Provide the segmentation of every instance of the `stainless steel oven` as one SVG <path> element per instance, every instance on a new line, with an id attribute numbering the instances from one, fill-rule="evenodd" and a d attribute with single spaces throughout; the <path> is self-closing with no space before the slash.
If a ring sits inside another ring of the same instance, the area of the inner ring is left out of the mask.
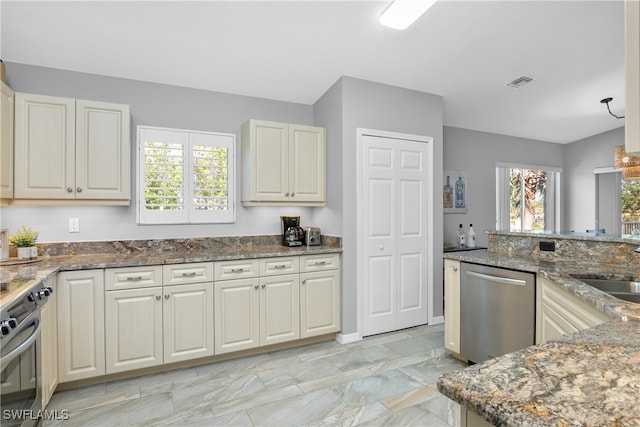
<path id="1" fill-rule="evenodd" d="M 14 298 L 0 308 L 0 392 L 1 423 L 3 427 L 12 426 L 35 426 L 42 417 L 40 358 L 40 308 L 45 302 L 52 290 L 39 285 L 29 289 L 24 289 Z"/>

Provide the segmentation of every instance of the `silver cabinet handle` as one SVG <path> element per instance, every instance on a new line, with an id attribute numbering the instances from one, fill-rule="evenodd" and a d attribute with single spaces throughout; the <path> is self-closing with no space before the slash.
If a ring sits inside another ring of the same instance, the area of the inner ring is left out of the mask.
<path id="1" fill-rule="evenodd" d="M 81 187 L 77 187 L 76 191 L 79 193 L 83 192 L 82 191 L 82 188 Z"/>
<path id="2" fill-rule="evenodd" d="M 184 272 L 180 275 L 183 277 L 192 277 L 196 276 L 197 273 L 196 272 L 192 272 L 184 273 Z"/>
<path id="3" fill-rule="evenodd" d="M 232 268 L 231 271 L 233 273 L 244 272 L 245 270 L 245 268 Z"/>
<path id="4" fill-rule="evenodd" d="M 139 281 L 143 279 L 143 276 L 130 276 L 125 279 L 128 281 Z"/>
<path id="5" fill-rule="evenodd" d="M 280 265 L 275 265 L 274 268 L 277 269 L 283 269 L 287 267 L 287 265 L 285 264 L 278 264 Z"/>
<path id="6" fill-rule="evenodd" d="M 68 193 L 72 193 L 73 192 L 73 188 L 69 187 L 68 186 L 66 190 Z"/>
<path id="7" fill-rule="evenodd" d="M 324 265 L 328 262 L 324 261 L 317 261 L 316 260 L 315 265 Z"/>

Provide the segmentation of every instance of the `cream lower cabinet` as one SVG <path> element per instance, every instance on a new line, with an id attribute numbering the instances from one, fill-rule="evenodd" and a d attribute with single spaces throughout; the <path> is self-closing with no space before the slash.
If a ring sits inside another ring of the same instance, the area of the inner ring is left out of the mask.
<path id="1" fill-rule="evenodd" d="M 48 299 L 46 303 L 41 310 L 41 389 L 42 407 L 45 409 L 58 384 L 58 340 L 57 307 L 57 287 L 54 281 L 45 284 L 45 286 L 51 286 L 54 292 Z"/>
<path id="2" fill-rule="evenodd" d="M 215 323 L 215 354 L 221 354 L 289 341 L 300 338 L 299 295 L 300 282 L 298 257 L 283 257 L 252 260 L 217 262 L 215 268 L 216 279 L 223 278 L 228 279 L 214 281 Z M 248 275 L 253 277 L 228 280 L 234 277 L 245 277 Z"/>
<path id="3" fill-rule="evenodd" d="M 537 303 L 536 308 L 536 343 L 540 344 L 599 324 L 611 320 L 606 314 L 551 282 L 539 273 L 536 282 Z"/>
<path id="4" fill-rule="evenodd" d="M 337 253 L 324 255 L 309 255 L 300 257 L 300 337 L 304 338 L 337 332 L 341 329 L 341 294 L 340 257 Z"/>
<path id="5" fill-rule="evenodd" d="M 445 348 L 457 354 L 460 354 L 460 261 L 448 259 L 444 259 L 444 311 L 445 321 L 444 330 Z"/>
<path id="6" fill-rule="evenodd" d="M 94 270 L 70 271 L 59 273 L 57 277 L 58 333 L 59 383 L 105 375 L 105 355 L 104 270 Z"/>
<path id="7" fill-rule="evenodd" d="M 195 263 L 187 264 L 106 269 L 105 316 L 107 325 L 106 340 L 106 370 L 107 374 L 137 369 L 213 355 L 213 263 Z"/>

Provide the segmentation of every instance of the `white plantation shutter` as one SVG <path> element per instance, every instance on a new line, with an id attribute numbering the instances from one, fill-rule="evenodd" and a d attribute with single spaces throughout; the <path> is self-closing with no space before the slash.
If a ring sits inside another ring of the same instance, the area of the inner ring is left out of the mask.
<path id="1" fill-rule="evenodd" d="M 139 167 L 138 192 L 138 223 L 143 224 L 216 223 L 235 221 L 234 183 L 235 135 L 227 134 L 138 126 Z"/>

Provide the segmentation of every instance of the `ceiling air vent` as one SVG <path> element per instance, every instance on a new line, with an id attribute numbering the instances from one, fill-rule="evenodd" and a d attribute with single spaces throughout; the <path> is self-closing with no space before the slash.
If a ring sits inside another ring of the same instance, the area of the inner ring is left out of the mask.
<path id="1" fill-rule="evenodd" d="M 529 77 L 523 76 L 521 76 L 517 78 L 506 84 L 506 86 L 513 88 L 519 88 L 529 83 L 535 79 Z"/>

